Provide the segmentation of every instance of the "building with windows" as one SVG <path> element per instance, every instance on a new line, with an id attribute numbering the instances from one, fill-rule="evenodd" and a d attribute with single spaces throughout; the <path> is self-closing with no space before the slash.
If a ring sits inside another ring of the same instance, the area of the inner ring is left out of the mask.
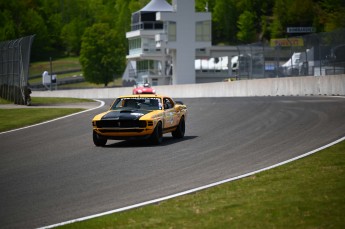
<path id="1" fill-rule="evenodd" d="M 196 59 L 208 59 L 210 55 L 211 41 L 212 37 L 211 20 L 211 13 L 207 12 L 195 12 L 195 4 L 194 0 L 173 0 L 171 5 L 164 0 L 151 0 L 144 8 L 132 14 L 131 31 L 126 33 L 129 45 L 129 52 L 126 58 L 128 62 L 127 66 L 123 79 L 128 82 L 147 82 L 153 85 L 186 84 L 196 83 L 196 71 L 195 67 Z"/>

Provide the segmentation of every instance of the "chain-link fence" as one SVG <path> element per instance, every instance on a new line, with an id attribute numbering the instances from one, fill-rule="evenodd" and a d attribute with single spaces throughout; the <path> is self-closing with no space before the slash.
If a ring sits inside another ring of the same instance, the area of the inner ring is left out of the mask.
<path id="1" fill-rule="evenodd" d="M 297 37 L 293 37 L 281 39 L 272 39 L 270 44 L 257 43 L 248 45 L 238 46 L 238 52 L 237 60 L 231 62 L 237 64 L 231 69 L 235 72 L 237 79 L 265 78 L 274 77 L 301 76 L 313 76 L 326 75 L 345 74 L 345 28 L 334 32 L 313 34 Z"/>
<path id="2" fill-rule="evenodd" d="M 31 36 L 23 37 L 19 39 L 8 41 L 0 42 L 0 97 L 13 102 L 16 104 L 28 104 L 29 100 L 30 90 L 28 86 L 29 65 L 30 61 L 31 45 L 34 39 L 34 35 Z"/>

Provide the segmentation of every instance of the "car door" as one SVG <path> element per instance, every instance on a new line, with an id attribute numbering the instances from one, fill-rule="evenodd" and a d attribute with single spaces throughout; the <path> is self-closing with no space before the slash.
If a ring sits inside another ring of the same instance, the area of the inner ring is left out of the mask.
<path id="1" fill-rule="evenodd" d="M 164 129 L 168 129 L 176 125 L 177 125 L 176 110 L 175 112 L 174 106 L 174 102 L 169 98 L 163 98 L 164 117 Z"/>

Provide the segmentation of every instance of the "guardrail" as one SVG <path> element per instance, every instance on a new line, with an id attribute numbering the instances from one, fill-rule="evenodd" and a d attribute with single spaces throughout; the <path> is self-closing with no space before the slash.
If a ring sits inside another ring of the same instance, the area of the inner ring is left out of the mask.
<path id="1" fill-rule="evenodd" d="M 198 84 L 173 85 L 157 86 L 155 88 L 158 94 L 165 94 L 175 98 L 217 97 L 258 96 L 308 96 L 312 95 L 333 96 L 345 96 L 345 74 L 340 75 L 326 76 L 289 77 L 283 78 L 272 78 L 262 79 L 244 80 L 225 82 Z M 100 99 L 105 98 L 115 98 L 122 95 L 131 94 L 133 87 L 121 87 L 119 88 L 85 89 L 48 91 L 33 91 L 32 96 L 41 97 L 63 97 L 86 98 Z"/>

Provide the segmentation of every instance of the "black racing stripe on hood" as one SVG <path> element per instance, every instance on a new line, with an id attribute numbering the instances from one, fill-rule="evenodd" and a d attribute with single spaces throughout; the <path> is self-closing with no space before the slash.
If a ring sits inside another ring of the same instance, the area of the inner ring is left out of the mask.
<path id="1" fill-rule="evenodd" d="M 125 110 L 113 111 L 109 112 L 102 117 L 101 120 L 137 120 L 144 115 L 152 111 L 144 110 L 140 110 L 134 109 L 132 110 Z"/>

